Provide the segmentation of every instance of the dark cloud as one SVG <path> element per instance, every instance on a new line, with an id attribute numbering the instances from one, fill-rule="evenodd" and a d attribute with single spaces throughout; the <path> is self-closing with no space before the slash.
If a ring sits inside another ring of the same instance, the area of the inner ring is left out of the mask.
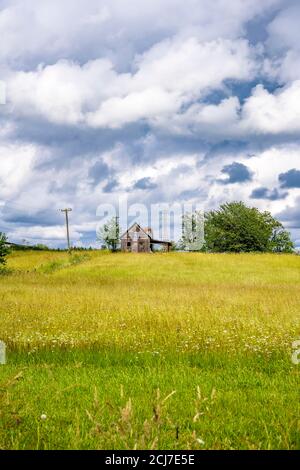
<path id="1" fill-rule="evenodd" d="M 97 184 L 107 178 L 110 174 L 110 169 L 106 163 L 101 160 L 100 160 L 94 164 L 89 170 L 88 176 L 93 179 L 93 181 Z"/>
<path id="2" fill-rule="evenodd" d="M 76 193 L 77 186 L 79 181 L 78 181 L 71 179 L 67 181 L 64 180 L 60 181 L 59 180 L 57 173 L 54 177 L 53 175 L 53 180 L 49 182 L 49 193 L 52 195 L 56 195 L 60 197 L 64 195 L 72 194 Z"/>
<path id="3" fill-rule="evenodd" d="M 118 181 L 114 179 L 113 179 L 109 181 L 108 181 L 106 185 L 104 186 L 103 191 L 106 193 L 110 193 L 117 189 L 119 185 Z"/>
<path id="4" fill-rule="evenodd" d="M 265 187 L 260 187 L 253 190 L 250 196 L 250 198 L 255 199 L 264 199 L 273 201 L 278 200 L 284 199 L 288 194 L 287 192 L 281 192 L 276 188 L 271 190 Z"/>
<path id="5" fill-rule="evenodd" d="M 277 214 L 277 218 L 281 221 L 285 223 L 289 228 L 300 228 L 300 198 L 298 198 L 295 205 L 286 207 L 284 210 Z"/>
<path id="6" fill-rule="evenodd" d="M 127 125 L 120 129 L 95 129 L 84 126 L 70 126 L 63 124 L 58 124 L 52 123 L 41 117 L 15 118 L 1 109 L 6 107 L 0 107 L 0 128 L 8 123 L 13 127 L 10 136 L 10 140 L 20 145 L 27 144 L 34 144 L 39 146 L 40 150 L 38 158 L 35 163 L 35 168 L 40 171 L 45 171 L 49 169 L 56 169 L 67 168 L 74 164 L 74 160 L 81 157 L 86 160 L 91 159 L 105 152 L 111 151 L 118 145 L 123 147 L 122 160 L 123 167 L 131 167 L 132 163 L 150 161 L 153 157 L 153 145 L 151 154 L 146 152 L 148 148 L 144 141 L 149 129 L 145 124 L 139 122 Z M 159 144 L 158 148 L 162 148 L 163 144 Z"/>
<path id="7" fill-rule="evenodd" d="M 265 17 L 254 17 L 256 18 L 250 20 L 246 25 L 246 33 L 248 38 L 251 43 L 256 44 L 262 42 L 264 42 L 268 37 L 267 26 L 268 22 L 267 22 Z"/>
<path id="8" fill-rule="evenodd" d="M 292 169 L 285 173 L 281 173 L 278 178 L 280 182 L 282 188 L 300 188 L 300 170 Z"/>
<path id="9" fill-rule="evenodd" d="M 151 179 L 150 177 L 146 177 L 136 181 L 136 182 L 133 187 L 135 189 L 148 190 L 155 189 L 157 186 Z"/>
<path id="10" fill-rule="evenodd" d="M 234 162 L 231 164 L 227 165 L 223 167 L 222 172 L 224 174 L 228 175 L 228 178 L 225 180 L 220 180 L 218 181 L 224 184 L 228 184 L 241 183 L 252 180 L 252 174 L 248 167 L 242 163 Z"/>
<path id="11" fill-rule="evenodd" d="M 195 188 L 197 189 L 188 190 L 181 192 L 179 196 L 179 199 L 188 201 L 188 200 L 196 198 L 200 198 L 199 197 L 201 193 L 202 192 L 198 189 L 200 188 Z"/>
<path id="12" fill-rule="evenodd" d="M 35 211 L 29 211 L 24 208 L 23 210 L 8 206 L 3 208 L 1 212 L 2 219 L 7 223 L 13 224 L 17 224 L 23 226 L 34 226 L 32 225 L 47 226 L 58 225 L 62 223 L 62 217 L 61 213 L 57 210 L 53 210 L 49 209 L 42 211 L 39 210 Z"/>

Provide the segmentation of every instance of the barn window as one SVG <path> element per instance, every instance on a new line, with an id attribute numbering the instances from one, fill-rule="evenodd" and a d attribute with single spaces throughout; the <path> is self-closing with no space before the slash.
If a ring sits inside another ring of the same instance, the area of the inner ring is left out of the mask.
<path id="1" fill-rule="evenodd" d="M 131 246 L 131 242 L 129 240 L 127 243 L 127 247 L 130 247 Z"/>

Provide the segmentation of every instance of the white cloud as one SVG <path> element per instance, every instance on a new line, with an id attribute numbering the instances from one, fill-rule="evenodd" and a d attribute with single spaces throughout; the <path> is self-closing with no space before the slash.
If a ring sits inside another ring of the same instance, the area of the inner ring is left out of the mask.
<path id="1" fill-rule="evenodd" d="M 133 78 L 133 86 L 138 88 L 150 86 L 161 86 L 167 91 L 188 94 L 188 98 L 196 97 L 204 90 L 220 87 L 223 80 L 228 79 L 244 80 L 254 76 L 256 69 L 255 55 L 245 40 L 218 40 L 207 42 L 201 42 L 192 36 L 184 41 L 180 38 L 164 41 L 153 47 L 137 60 L 138 71 Z"/>
<path id="2" fill-rule="evenodd" d="M 278 175 L 287 171 L 292 168 L 298 168 L 300 165 L 299 157 L 300 147 L 296 144 L 288 144 L 290 145 L 273 146 L 262 152 L 261 152 L 250 158 L 246 164 L 248 165 L 257 177 L 257 181 L 263 186 L 272 187 L 278 185 Z"/>
<path id="3" fill-rule="evenodd" d="M 273 93 L 268 92 L 262 85 L 256 86 L 242 108 L 237 97 L 230 97 L 217 104 L 192 103 L 202 98 L 211 90 L 221 89 L 225 79 L 245 80 L 255 76 L 259 67 L 255 60 L 255 53 L 244 40 L 235 41 L 223 40 L 201 43 L 193 37 L 182 42 L 177 39 L 162 42 L 137 59 L 136 64 L 137 70 L 135 74 L 117 73 L 110 62 L 106 59 L 91 61 L 82 66 L 71 61 L 61 61 L 53 65 L 39 68 L 34 72 L 19 72 L 12 74 L 8 83 L 8 101 L 11 105 L 11 113 L 27 116 L 38 115 L 56 124 L 81 125 L 116 128 L 144 119 L 157 128 L 161 127 L 173 133 L 189 133 L 195 131 L 211 136 L 222 138 L 256 134 L 292 134 L 300 131 L 300 113 L 298 103 L 300 99 L 300 81 L 291 82 L 288 86 Z M 182 112 L 182 106 L 186 106 L 186 111 Z"/>
<path id="4" fill-rule="evenodd" d="M 0 198 L 5 199 L 16 193 L 16 191 L 21 191 L 24 183 L 30 174 L 32 166 L 37 156 L 36 148 L 32 145 L 22 145 L 20 146 L 12 144 L 4 144 L 0 146 Z"/>
<path id="5" fill-rule="evenodd" d="M 89 62 L 82 67 L 76 63 L 68 61 L 61 61 L 55 64 L 44 67 L 39 67 L 35 72 L 18 72 L 11 75 L 7 85 L 8 101 L 12 107 L 12 113 L 24 115 L 22 116 L 39 115 L 52 122 L 62 124 L 79 124 L 85 121 L 85 109 L 93 109 L 98 102 L 117 93 L 124 87 L 126 88 L 127 74 L 118 75 L 112 69 L 111 63 L 107 60 L 100 59 Z"/>
<path id="6" fill-rule="evenodd" d="M 281 3 L 283 0 L 231 0 L 185 0 L 144 0 L 141 4 L 140 0 L 127 1 L 123 0 L 72 0 L 25 0 L 10 0 L 0 12 L 0 28 L 2 36 L 5 40 L 0 43 L 0 59 L 14 65 L 28 61 L 36 64 L 47 58 L 54 62 L 63 57 L 71 59 L 77 56 L 95 55 L 97 50 L 103 53 L 96 57 L 107 54 L 118 63 L 123 63 L 122 56 L 116 52 L 121 50 L 128 58 L 137 50 L 141 51 L 145 49 L 145 45 L 150 45 L 179 33 L 185 37 L 196 35 L 202 41 L 209 41 L 220 37 L 229 38 L 238 38 L 242 33 L 245 22 Z"/>
<path id="7" fill-rule="evenodd" d="M 300 51 L 296 51 L 291 49 L 291 50 L 287 51 L 284 57 L 281 61 L 279 65 L 277 65 L 276 76 L 282 83 L 286 83 L 294 81 L 300 79 Z"/>
<path id="8" fill-rule="evenodd" d="M 65 228 L 64 226 L 39 226 L 36 225 L 28 227 L 20 227 L 15 229 L 12 233 L 8 233 L 8 238 L 20 241 L 25 240 L 34 243 L 38 240 L 51 241 L 65 241 L 66 237 Z M 79 240 L 81 236 L 81 233 L 75 230 L 71 226 L 70 231 L 70 236 L 73 241 Z"/>
<path id="9" fill-rule="evenodd" d="M 288 206 L 294 206 L 300 193 L 300 189 L 290 189 L 287 198 L 272 201 L 264 199 L 253 199 L 250 197 L 253 190 L 260 187 L 266 187 L 270 189 L 279 188 L 278 175 L 293 168 L 300 168 L 299 154 L 300 152 L 300 146 L 296 144 L 283 145 L 274 146 L 262 152 L 257 152 L 254 156 L 250 157 L 241 152 L 233 156 L 229 154 L 220 155 L 218 159 L 212 159 L 204 160 L 197 171 L 198 183 L 199 187 L 205 188 L 206 194 L 205 203 L 207 208 L 215 208 L 225 201 L 242 200 L 251 206 L 255 206 L 262 210 L 268 210 L 275 214 L 282 212 Z M 221 171 L 224 166 L 232 163 L 234 161 L 241 163 L 248 167 L 253 176 L 253 179 L 244 184 L 231 184 L 225 186 L 216 182 L 222 175 Z"/>
<path id="10" fill-rule="evenodd" d="M 104 102 L 96 112 L 88 114 L 87 119 L 87 123 L 94 127 L 108 127 L 115 128 L 120 127 L 125 124 L 137 121 L 141 119 L 151 119 L 160 114 L 167 114 L 176 112 L 180 103 L 178 97 L 175 93 L 171 94 L 159 88 L 148 88 L 141 92 L 130 93 L 124 98 L 115 97 Z"/>
<path id="11" fill-rule="evenodd" d="M 176 114 L 182 106 L 205 95 L 210 90 L 222 87 L 224 79 L 245 80 L 254 75 L 257 68 L 254 53 L 245 40 L 232 41 L 224 40 L 201 43 L 193 37 L 183 42 L 177 39 L 164 41 L 137 59 L 136 63 L 137 71 L 133 75 L 115 72 L 109 60 L 99 59 L 81 66 L 73 62 L 61 61 L 53 65 L 39 68 L 34 72 L 18 72 L 10 77 L 8 84 L 8 102 L 12 104 L 12 113 L 24 115 L 40 115 L 51 122 L 70 125 L 86 124 L 96 127 L 120 127 L 125 124 L 143 119 L 154 120 L 162 117 Z"/>
<path id="12" fill-rule="evenodd" d="M 296 49 L 300 50 L 299 37 L 299 29 L 300 7 L 298 2 L 292 1 L 288 1 L 282 4 L 287 8 L 284 8 L 276 15 L 274 19 L 268 26 L 269 39 L 268 40 L 269 45 L 273 48 L 280 49 L 278 50 L 289 48 Z"/>
<path id="13" fill-rule="evenodd" d="M 283 4 L 283 8 L 281 9 L 267 28 L 269 36 L 266 45 L 269 52 L 269 63 L 272 64 L 274 76 L 284 84 L 295 80 L 300 79 L 300 51 L 299 30 L 300 8 L 299 2 L 291 0 Z"/>
<path id="14" fill-rule="evenodd" d="M 238 126 L 239 114 L 241 107 L 238 97 L 231 97 L 223 100 L 218 105 L 201 103 L 191 105 L 186 112 L 175 114 L 171 116 L 161 116 L 157 118 L 154 124 L 158 127 L 166 130 L 174 134 L 192 135 L 193 134 L 201 135 L 207 139 L 219 139 L 232 138 L 234 135 L 239 137 L 241 133 Z"/>
<path id="15" fill-rule="evenodd" d="M 258 85 L 253 91 L 251 96 L 247 100 L 243 108 L 241 126 L 247 131 L 255 133 L 270 134 L 275 134 L 284 133 L 291 134 L 300 132 L 300 109 L 299 105 L 300 99 L 300 80 L 294 82 L 289 86 L 272 94 L 265 89 L 262 85 Z"/>
<path id="16" fill-rule="evenodd" d="M 157 124 L 166 130 L 175 134 L 189 134 L 196 133 L 202 137 L 217 140 L 240 138 L 252 139 L 256 136 L 275 135 L 298 135 L 300 131 L 300 108 L 298 104 L 300 100 L 300 79 L 283 88 L 271 93 L 259 84 L 253 89 L 251 94 L 242 105 L 237 97 L 226 98 L 218 104 L 194 104 L 183 113 L 179 113 L 168 117 L 162 116 L 157 120 Z"/>

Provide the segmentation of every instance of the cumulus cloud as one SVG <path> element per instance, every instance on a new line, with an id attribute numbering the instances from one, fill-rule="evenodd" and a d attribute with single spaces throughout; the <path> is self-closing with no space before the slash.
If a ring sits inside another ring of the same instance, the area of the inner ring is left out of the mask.
<path id="1" fill-rule="evenodd" d="M 45 67 L 41 66 L 35 71 L 12 73 L 8 80 L 8 99 L 13 113 L 25 116 L 40 115 L 51 122 L 59 124 L 76 125 L 83 124 L 94 127 L 108 127 L 115 128 L 144 119 L 155 122 L 181 112 L 181 106 L 188 106 L 214 89 L 222 87 L 223 82 L 228 79 L 245 80 L 254 75 L 257 68 L 254 52 L 245 40 L 220 40 L 202 43 L 196 37 L 184 40 L 178 38 L 163 41 L 136 59 L 136 73 L 118 73 L 108 59 L 98 59 L 87 63 L 82 66 L 75 62 L 63 61 Z M 223 120 L 231 109 L 231 101 L 220 109 L 207 109 L 202 111 L 204 121 L 211 123 L 216 119 Z"/>
<path id="2" fill-rule="evenodd" d="M 201 41 L 212 40 L 220 37 L 235 38 L 242 34 L 245 23 L 258 15 L 271 11 L 284 1 L 272 0 L 236 0 L 232 1 L 220 0 L 213 2 L 209 0 L 163 0 L 144 0 L 142 4 L 137 0 L 132 0 L 129 4 L 123 0 L 89 0 L 88 5 L 85 0 L 45 0 L 41 2 L 37 0 L 10 0 L 5 2 L 0 12 L 0 25 L 3 37 L 7 39 L 0 44 L 0 60 L 19 67 L 29 63 L 34 66 L 46 61 L 53 63 L 62 57 L 73 60 L 79 57 L 83 62 L 92 57 L 109 56 L 113 58 L 115 63 L 128 66 L 122 59 L 130 62 L 137 51 L 140 52 L 165 38 L 180 34 L 185 37 L 197 34 Z"/>
<path id="3" fill-rule="evenodd" d="M 269 135 L 274 136 L 298 135 L 300 131 L 300 109 L 298 105 L 300 98 L 300 79 L 283 88 L 279 87 L 271 94 L 261 83 L 254 87 L 250 95 L 242 105 L 238 97 L 225 98 L 217 104 L 209 104 L 203 103 L 192 105 L 184 113 L 178 114 L 168 119 L 159 119 L 162 124 L 173 133 L 200 133 L 213 141 L 227 138 L 236 139 L 253 139 L 256 135 L 263 136 Z"/>
<path id="4" fill-rule="evenodd" d="M 51 241 L 55 240 L 61 242 L 65 240 L 65 230 L 63 226 L 55 226 L 47 227 L 47 229 L 43 226 L 38 226 L 32 225 L 29 227 L 24 227 L 15 229 L 13 233 L 8 233 L 8 235 L 11 239 L 12 235 L 17 241 L 22 242 L 25 240 L 34 243 L 41 240 L 46 241 Z M 78 241 L 81 237 L 81 233 L 71 228 L 70 235 L 73 241 Z"/>
<path id="5" fill-rule="evenodd" d="M 134 189 L 139 189 L 144 190 L 155 189 L 157 186 L 148 176 L 137 181 L 136 182 L 134 185 Z"/>
<path id="6" fill-rule="evenodd" d="M 280 192 L 277 188 L 273 189 L 269 189 L 265 187 L 261 187 L 253 190 L 250 196 L 250 198 L 255 199 L 266 199 L 271 201 L 275 201 L 280 199 L 284 199 L 287 195 L 289 193 L 285 192 Z"/>
<path id="7" fill-rule="evenodd" d="M 278 178 L 282 187 L 285 188 L 300 188 L 300 170 L 292 169 L 285 173 L 281 173 Z"/>
<path id="8" fill-rule="evenodd" d="M 159 128 L 172 133 L 181 133 L 200 132 L 214 138 L 233 138 L 244 137 L 249 134 L 291 134 L 299 131 L 299 108 L 296 104 L 300 95 L 300 80 L 293 81 L 283 88 L 278 88 L 273 94 L 261 84 L 254 87 L 251 94 L 242 106 L 238 96 L 227 97 L 215 104 L 205 102 L 205 97 L 213 90 L 223 90 L 226 95 L 225 82 L 229 80 L 240 81 L 252 80 L 264 72 L 264 63 L 261 49 L 249 45 L 247 40 L 221 38 L 209 41 L 201 41 L 198 36 L 188 37 L 176 36 L 162 40 L 143 53 L 135 55 L 131 72 L 118 72 L 111 58 L 98 58 L 81 64 L 77 61 L 61 60 L 50 65 L 39 65 L 35 70 L 10 72 L 7 77 L 8 101 L 12 115 L 29 116 L 40 116 L 52 123 L 76 126 L 85 126 L 97 128 L 119 128 L 142 120 L 155 128 Z"/>
<path id="9" fill-rule="evenodd" d="M 278 13 L 275 17 L 267 27 L 269 35 L 268 43 L 274 48 L 278 50 L 287 49 L 296 49 L 300 50 L 299 37 L 299 27 L 300 7 L 298 1 L 293 1 L 291 2 L 286 2 L 284 6 Z"/>
<path id="10" fill-rule="evenodd" d="M 31 145 L 22 145 L 20 146 L 12 144 L 0 145 L 0 200 L 8 198 L 17 191 L 21 192 L 23 187 L 24 182 L 29 177 L 32 167 L 37 156 L 37 149 Z"/>
<path id="11" fill-rule="evenodd" d="M 11 106 L 11 111 L 22 116 L 30 116 L 35 115 L 42 116 L 51 122 L 58 124 L 77 125 L 85 122 L 85 112 L 94 108 L 99 101 L 104 100 L 126 89 L 126 74 L 118 76 L 114 71 L 110 62 L 104 59 L 89 62 L 82 66 L 77 63 L 63 60 L 53 65 L 40 66 L 36 71 L 12 73 L 8 80 L 7 91 L 8 102 Z"/>
<path id="12" fill-rule="evenodd" d="M 300 208 L 299 210 L 300 204 L 300 199 L 298 196 L 292 204 L 289 204 L 284 207 L 283 210 L 279 211 L 276 215 L 291 231 L 294 235 L 294 239 L 296 239 L 298 249 L 300 246 Z"/>
<path id="13" fill-rule="evenodd" d="M 300 97 L 300 80 L 294 82 L 289 86 L 283 89 L 279 89 L 274 93 L 268 92 L 262 85 L 258 85 L 253 91 L 252 95 L 247 99 L 242 112 L 242 126 L 245 130 L 256 133 L 269 134 L 287 133 L 287 134 L 300 132 L 300 110 L 298 104 Z"/>
<path id="14" fill-rule="evenodd" d="M 245 165 L 241 163 L 237 162 L 234 162 L 228 165 L 227 165 L 222 169 L 222 173 L 228 176 L 227 177 L 227 178 L 223 180 L 218 181 L 224 184 L 228 184 L 241 183 L 252 180 L 252 174 L 248 167 Z"/>

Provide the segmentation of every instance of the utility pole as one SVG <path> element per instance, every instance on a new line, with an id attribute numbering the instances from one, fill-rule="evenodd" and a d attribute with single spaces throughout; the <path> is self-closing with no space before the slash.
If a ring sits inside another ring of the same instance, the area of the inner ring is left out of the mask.
<path id="1" fill-rule="evenodd" d="M 70 252 L 71 249 L 70 246 L 69 227 L 69 224 L 68 213 L 72 211 L 72 209 L 70 208 L 64 208 L 66 209 L 61 209 L 61 212 L 65 212 L 66 225 L 67 239 L 68 251 Z"/>
<path id="2" fill-rule="evenodd" d="M 114 244 L 113 251 L 116 251 L 117 246 L 119 238 L 119 216 L 116 216 L 115 219 L 115 238 L 116 236 Z"/>

